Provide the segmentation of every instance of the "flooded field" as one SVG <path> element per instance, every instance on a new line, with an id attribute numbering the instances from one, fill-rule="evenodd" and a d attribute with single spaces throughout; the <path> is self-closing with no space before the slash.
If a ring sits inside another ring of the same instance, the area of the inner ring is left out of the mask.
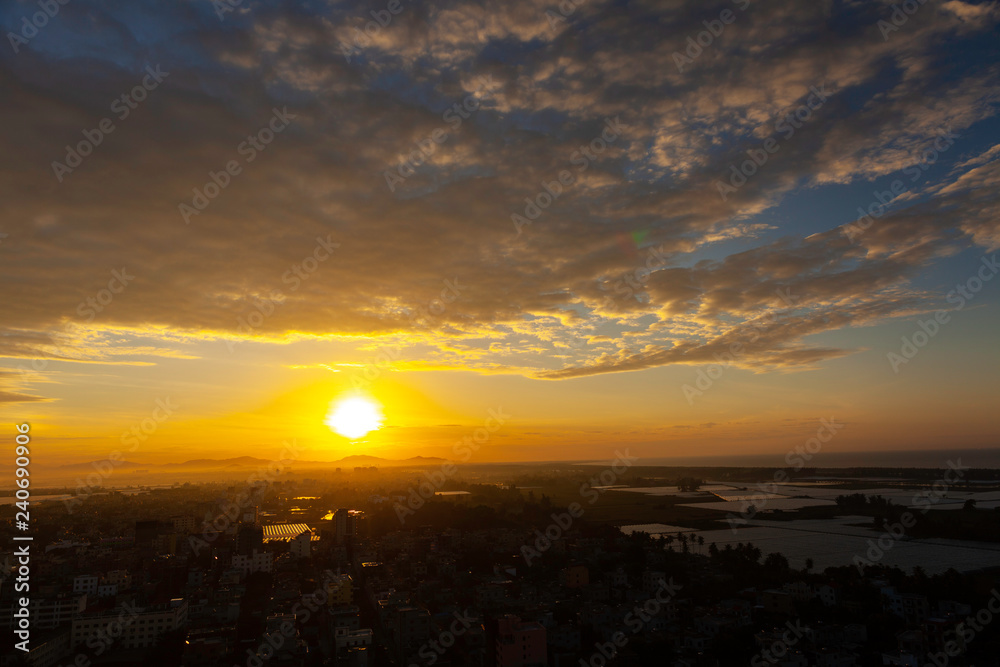
<path id="1" fill-rule="evenodd" d="M 702 509 L 709 509 L 724 512 L 741 513 L 757 500 L 757 509 L 792 511 L 806 507 L 826 505 L 836 505 L 831 499 L 793 498 L 777 496 L 772 496 L 762 500 L 759 496 L 756 498 L 748 497 L 747 500 L 715 501 L 696 503 L 685 503 L 680 506 Z"/>
<path id="2" fill-rule="evenodd" d="M 749 520 L 748 525 L 732 529 L 727 526 L 716 530 L 700 531 L 694 534 L 705 538 L 704 546 L 691 545 L 693 551 L 707 553 L 708 546 L 713 542 L 720 548 L 732 544 L 751 542 L 764 553 L 781 552 L 793 568 L 803 568 L 808 557 L 814 561 L 814 571 L 821 571 L 827 567 L 853 565 L 855 555 L 868 559 L 878 554 L 874 551 L 869 555 L 869 549 L 884 533 L 849 524 L 870 523 L 870 517 L 846 516 L 830 520 L 806 520 L 785 522 L 756 520 Z M 904 539 L 890 542 L 891 546 L 882 553 L 880 562 L 909 571 L 915 566 L 921 566 L 927 574 L 941 573 L 952 567 L 960 572 L 1000 566 L 1000 544 L 995 543 L 940 539 Z"/>

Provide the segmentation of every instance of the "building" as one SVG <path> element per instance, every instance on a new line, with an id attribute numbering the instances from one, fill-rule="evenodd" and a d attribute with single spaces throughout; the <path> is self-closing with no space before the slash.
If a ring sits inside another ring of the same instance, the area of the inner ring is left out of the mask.
<path id="1" fill-rule="evenodd" d="M 86 594 L 52 598 L 31 597 L 30 601 L 29 610 L 33 628 L 42 629 L 52 629 L 65 623 L 69 623 L 75 615 L 83 612 L 87 606 L 88 597 Z M 0 609 L 0 626 L 5 627 L 16 627 L 16 621 L 13 615 L 19 608 L 15 603 Z"/>
<path id="2" fill-rule="evenodd" d="M 294 660 L 296 655 L 302 652 L 303 646 L 298 637 L 298 631 L 295 624 L 297 615 L 290 613 L 279 613 L 268 616 L 266 620 L 264 640 L 257 652 L 258 657 L 268 661 L 272 658 L 280 663 Z"/>
<path id="3" fill-rule="evenodd" d="M 351 605 L 353 602 L 353 581 L 350 575 L 344 574 L 335 574 L 331 571 L 327 570 L 324 575 L 324 587 L 327 597 L 327 605 L 334 606 Z"/>
<path id="4" fill-rule="evenodd" d="M 572 564 L 560 571 L 559 576 L 560 584 L 568 588 L 580 588 L 589 585 L 589 572 L 587 566 L 580 564 Z"/>
<path id="5" fill-rule="evenodd" d="M 174 531 L 172 522 L 155 520 L 136 521 L 135 528 L 135 546 L 141 548 L 151 548 L 160 553 L 165 552 L 173 553 L 176 546 L 176 535 Z"/>
<path id="6" fill-rule="evenodd" d="M 337 655 L 341 655 L 357 647 L 371 647 L 373 638 L 373 631 L 369 628 L 353 630 L 343 627 L 335 629 L 335 643 Z"/>
<path id="7" fill-rule="evenodd" d="M 355 537 L 367 535 L 367 519 L 363 511 L 357 510 L 351 510 L 344 508 L 339 508 L 334 514 L 334 534 L 337 545 L 342 545 L 352 541 Z"/>
<path id="8" fill-rule="evenodd" d="M 264 530 L 259 524 L 242 524 L 237 528 L 236 541 L 236 550 L 237 554 L 246 556 L 250 555 L 255 551 L 263 551 L 263 544 Z"/>
<path id="9" fill-rule="evenodd" d="M 273 555 L 269 552 L 254 551 L 250 555 L 236 554 L 232 555 L 232 568 L 237 570 L 244 574 L 249 574 L 257 572 L 263 572 L 268 573 L 272 572 L 273 564 Z"/>
<path id="10" fill-rule="evenodd" d="M 192 516 L 185 516 L 179 515 L 171 517 L 171 522 L 173 526 L 173 531 L 178 534 L 187 535 L 197 532 L 197 524 L 195 518 Z"/>
<path id="11" fill-rule="evenodd" d="M 348 522 L 349 510 L 345 508 L 339 508 L 334 514 L 334 527 L 336 543 L 339 544 L 343 544 L 346 540 L 348 533 Z"/>
<path id="12" fill-rule="evenodd" d="M 336 606 L 330 609 L 327 614 L 328 623 L 331 629 L 335 630 L 341 628 L 346 628 L 350 630 L 356 630 L 360 628 L 359 607 L 352 605 Z"/>
<path id="13" fill-rule="evenodd" d="M 816 588 L 817 595 L 824 606 L 835 606 L 839 603 L 840 595 L 839 586 L 824 584 Z"/>
<path id="14" fill-rule="evenodd" d="M 38 640 L 33 637 L 30 646 L 30 650 L 22 656 L 31 667 L 51 667 L 61 663 L 61 659 L 70 652 L 70 632 L 66 630 L 58 630 Z"/>
<path id="15" fill-rule="evenodd" d="M 154 646 L 160 635 L 186 626 L 188 615 L 188 604 L 186 600 L 179 598 L 165 603 L 141 607 L 125 604 L 101 611 L 82 614 L 73 619 L 71 631 L 71 646 L 76 647 L 82 645 L 92 648 L 103 645 L 109 648 L 112 644 L 123 649 L 146 648 Z"/>
<path id="16" fill-rule="evenodd" d="M 642 575 L 642 587 L 645 592 L 654 592 L 659 590 L 667 585 L 667 577 L 665 572 L 656 570 L 645 570 Z"/>
<path id="17" fill-rule="evenodd" d="M 903 619 L 910 626 L 916 625 L 926 622 L 930 616 L 930 605 L 928 600 L 924 595 L 910 594 L 899 594 L 894 587 L 884 587 L 882 590 L 884 610 Z"/>
<path id="18" fill-rule="evenodd" d="M 770 589 L 762 592 L 759 597 L 759 603 L 764 612 L 790 615 L 795 614 L 794 598 L 788 592 L 780 590 Z"/>
<path id="19" fill-rule="evenodd" d="M 93 596 L 97 595 L 100 580 L 98 576 L 94 575 L 79 575 L 74 578 L 73 583 L 73 594 L 84 594 Z"/>
<path id="20" fill-rule="evenodd" d="M 177 533 L 165 532 L 156 536 L 150 544 L 151 548 L 158 554 L 177 554 L 178 537 Z"/>
<path id="21" fill-rule="evenodd" d="M 117 586 L 120 591 L 128 588 L 131 586 L 131 577 L 127 570 L 121 569 L 116 570 L 109 570 L 103 578 L 104 584 Z"/>
<path id="22" fill-rule="evenodd" d="M 430 637 L 430 616 L 428 611 L 419 607 L 407 606 L 400 606 L 391 611 L 389 627 L 392 636 L 393 646 L 398 660 L 407 664 L 411 662 L 419 662 L 417 651 Z"/>
<path id="23" fill-rule="evenodd" d="M 289 546 L 289 550 L 292 555 L 298 558 L 309 558 L 311 551 L 312 532 L 307 530 L 302 532 L 290 541 Z"/>
<path id="24" fill-rule="evenodd" d="M 546 630 L 541 624 L 534 622 L 523 622 L 520 618 L 510 615 L 506 615 L 497 621 L 497 632 L 495 649 L 497 667 L 547 667 Z"/>
<path id="25" fill-rule="evenodd" d="M 212 666 L 224 664 L 225 659 L 236 646 L 236 636 L 235 627 L 229 626 L 217 627 L 188 631 L 183 661 L 184 666 Z"/>

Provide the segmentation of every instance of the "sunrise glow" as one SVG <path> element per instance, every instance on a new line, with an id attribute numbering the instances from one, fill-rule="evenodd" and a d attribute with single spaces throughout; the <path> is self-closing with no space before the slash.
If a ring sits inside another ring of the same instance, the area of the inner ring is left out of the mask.
<path id="1" fill-rule="evenodd" d="M 361 397 L 352 397 L 345 399 L 334 401 L 326 418 L 326 423 L 331 430 L 346 438 L 356 440 L 381 427 L 383 419 L 381 408 L 374 400 Z"/>

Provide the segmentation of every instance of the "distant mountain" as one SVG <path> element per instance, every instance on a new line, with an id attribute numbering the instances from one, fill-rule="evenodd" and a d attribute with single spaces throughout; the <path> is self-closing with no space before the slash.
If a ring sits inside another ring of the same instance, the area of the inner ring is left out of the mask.
<path id="1" fill-rule="evenodd" d="M 271 464 L 273 460 L 246 456 L 225 459 L 198 459 L 177 463 L 155 464 L 137 463 L 129 461 L 111 462 L 115 471 L 126 471 L 138 469 L 147 469 L 151 472 L 164 472 L 176 470 L 190 470 L 255 468 Z M 368 455 L 360 454 L 345 457 L 335 461 L 290 461 L 288 466 L 300 468 L 305 467 L 322 468 L 335 467 L 372 466 L 395 467 L 413 465 L 435 465 L 446 462 L 445 458 L 417 456 L 405 459 L 389 459 Z M 96 469 L 107 467 L 110 463 L 106 460 L 54 466 L 48 469 L 66 472 L 92 472 Z"/>
<path id="2" fill-rule="evenodd" d="M 43 464 L 37 466 L 43 469 L 66 472 L 99 472 L 107 469 L 109 465 L 113 466 L 112 470 L 122 470 L 127 471 L 152 467 L 148 464 L 125 461 L 113 462 L 106 460 L 54 466 L 46 466 Z"/>
<path id="3" fill-rule="evenodd" d="M 390 459 L 369 455 L 360 454 L 362 455 L 351 455 L 332 462 L 327 463 L 327 465 L 372 465 L 391 466 L 414 465 L 434 465 L 446 462 L 449 460 L 438 457 L 431 457 L 417 456 L 404 459 Z"/>
<path id="4" fill-rule="evenodd" d="M 174 469 L 227 468 L 250 467 L 256 467 L 269 464 L 271 460 L 247 456 L 224 459 L 198 459 L 177 463 L 162 464 L 151 466 L 161 470 Z"/>

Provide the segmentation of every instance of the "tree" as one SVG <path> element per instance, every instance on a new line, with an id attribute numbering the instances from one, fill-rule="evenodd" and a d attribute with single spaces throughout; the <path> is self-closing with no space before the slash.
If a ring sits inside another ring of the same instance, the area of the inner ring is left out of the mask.
<path id="1" fill-rule="evenodd" d="M 963 511 L 974 511 L 976 504 L 976 500 L 969 497 L 965 502 L 963 506 Z"/>
<path id="2" fill-rule="evenodd" d="M 681 492 L 698 491 L 700 487 L 704 482 L 700 479 L 691 477 L 682 477 L 677 480 L 676 484 Z"/>
<path id="3" fill-rule="evenodd" d="M 764 568 L 772 571 L 778 573 L 787 571 L 789 568 L 789 564 L 787 559 L 783 554 L 776 552 L 768 554 L 763 563 Z"/>
<path id="4" fill-rule="evenodd" d="M 805 569 L 807 572 L 812 570 L 814 566 L 814 562 L 812 558 L 807 558 L 805 562 Z"/>

